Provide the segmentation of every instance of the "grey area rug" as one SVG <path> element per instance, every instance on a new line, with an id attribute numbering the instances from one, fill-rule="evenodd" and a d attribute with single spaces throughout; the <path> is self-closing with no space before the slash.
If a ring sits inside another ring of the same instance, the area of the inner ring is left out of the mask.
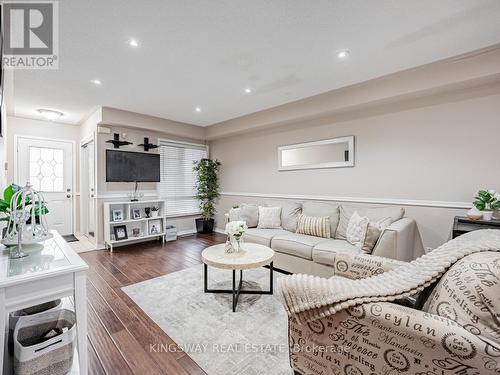
<path id="1" fill-rule="evenodd" d="M 238 374 L 243 375 L 278 374 L 289 375 L 293 373 L 289 365 L 288 355 L 287 320 L 286 312 L 276 295 L 240 295 L 236 312 L 232 313 L 232 296 L 228 294 L 203 293 L 203 266 L 201 265 L 122 288 L 127 295 L 181 347 L 187 352 L 194 361 L 210 375 Z M 243 287 L 249 289 L 258 289 L 267 290 L 269 286 L 269 269 L 261 268 L 243 272 Z M 232 271 L 209 268 L 209 288 L 231 289 Z M 153 343 L 152 350 L 169 350 L 166 343 Z M 284 275 L 274 272 L 275 286 L 276 279 Z"/>

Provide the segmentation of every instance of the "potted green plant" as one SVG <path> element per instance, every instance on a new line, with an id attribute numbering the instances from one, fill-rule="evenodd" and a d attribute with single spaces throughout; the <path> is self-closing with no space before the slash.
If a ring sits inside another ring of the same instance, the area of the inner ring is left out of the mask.
<path id="1" fill-rule="evenodd" d="M 197 233 L 212 233 L 214 228 L 214 216 L 216 211 L 215 204 L 219 196 L 218 167 L 219 169 L 220 164 L 217 160 L 213 160 L 206 158 L 204 158 L 197 162 L 196 162 L 193 169 L 197 173 L 196 192 L 195 196 L 199 201 L 199 207 L 203 218 L 197 218 L 196 221 Z"/>
<path id="2" fill-rule="evenodd" d="M 158 206 L 152 206 L 151 209 L 151 217 L 156 217 L 158 216 L 160 207 Z"/>
<path id="3" fill-rule="evenodd" d="M 12 201 L 14 194 L 20 190 L 21 190 L 21 186 L 15 184 L 11 184 L 4 189 L 3 195 L 3 199 L 0 198 L 0 212 L 1 214 L 0 221 L 9 221 Z M 39 223 L 41 215 L 45 215 L 49 213 L 49 211 L 44 202 L 41 207 L 31 207 L 31 203 L 29 199 L 25 203 L 25 207 L 29 210 L 30 215 L 34 209 L 35 218 L 35 222 Z M 19 200 L 15 208 L 20 209 L 21 207 L 21 203 Z M 3 228 L 2 235 L 2 239 L 7 229 L 7 227 Z M 27 224 L 31 224 L 31 215 L 30 217 L 27 222 Z"/>
<path id="4" fill-rule="evenodd" d="M 483 220 L 490 221 L 492 217 L 494 211 L 500 208 L 500 195 L 494 190 L 480 190 L 475 198 L 474 205 L 483 215 Z"/>

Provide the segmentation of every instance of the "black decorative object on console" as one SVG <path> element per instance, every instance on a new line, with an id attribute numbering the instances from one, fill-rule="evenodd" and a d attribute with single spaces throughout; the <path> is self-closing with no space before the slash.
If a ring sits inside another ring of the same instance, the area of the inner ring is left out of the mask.
<path id="1" fill-rule="evenodd" d="M 130 145 L 134 143 L 127 141 L 120 141 L 120 137 L 119 133 L 114 133 L 114 138 L 115 139 L 106 141 L 106 143 L 112 143 L 114 146 L 114 148 L 118 148 L 121 146 Z"/>
<path id="2" fill-rule="evenodd" d="M 149 143 L 149 139 L 148 137 L 144 137 L 144 142 L 143 144 L 139 144 L 138 146 L 142 146 L 144 147 L 144 151 L 149 151 L 151 149 L 158 148 L 159 146 L 155 144 Z"/>

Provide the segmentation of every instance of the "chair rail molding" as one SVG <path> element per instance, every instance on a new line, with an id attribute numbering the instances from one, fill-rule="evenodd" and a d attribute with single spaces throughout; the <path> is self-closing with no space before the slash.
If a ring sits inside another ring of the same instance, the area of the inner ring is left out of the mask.
<path id="1" fill-rule="evenodd" d="M 267 193 L 235 192 L 230 192 L 224 191 L 220 193 L 223 196 L 239 196 L 246 197 L 269 198 L 294 199 L 299 200 L 313 200 L 328 201 L 345 202 L 358 203 L 381 204 L 426 207 L 462 209 L 470 209 L 473 203 L 465 202 L 441 201 L 425 200 L 421 200 L 382 198 L 358 197 L 341 197 L 337 196 L 315 195 L 293 194 Z"/>

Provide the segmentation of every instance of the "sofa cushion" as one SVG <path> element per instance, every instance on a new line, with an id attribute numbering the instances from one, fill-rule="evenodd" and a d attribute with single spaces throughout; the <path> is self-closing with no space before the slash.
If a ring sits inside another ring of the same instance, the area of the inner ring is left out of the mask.
<path id="1" fill-rule="evenodd" d="M 271 239 L 275 236 L 279 234 L 283 234 L 290 233 L 282 229 L 267 229 L 253 228 L 249 228 L 243 236 L 243 241 L 248 242 L 260 244 L 271 247 Z"/>
<path id="2" fill-rule="evenodd" d="M 348 253 L 355 254 L 360 253 L 361 250 L 357 247 L 344 240 L 329 239 L 329 240 L 323 241 L 314 246 L 312 252 L 312 258 L 314 262 L 333 266 L 334 264 L 336 254 L 341 253 Z"/>
<path id="3" fill-rule="evenodd" d="M 382 206 L 378 207 L 368 206 L 359 206 L 341 205 L 340 208 L 339 223 L 335 234 L 335 238 L 345 240 L 348 223 L 352 215 L 357 211 L 359 215 L 368 217 L 371 221 L 376 222 L 388 218 L 389 225 L 403 217 L 405 212 L 403 208 L 394 206 Z"/>
<path id="4" fill-rule="evenodd" d="M 336 232 L 339 221 L 339 206 L 336 204 L 324 202 L 312 202 L 308 201 L 302 203 L 302 214 L 309 216 L 321 217 L 325 216 L 329 216 L 330 222 L 331 234 L 332 239 Z"/>
<path id="5" fill-rule="evenodd" d="M 287 232 L 284 234 L 280 234 L 273 237 L 271 244 L 272 249 L 278 252 L 296 256 L 310 260 L 312 260 L 312 250 L 314 246 L 321 242 L 326 240 L 323 238 L 301 234 Z"/>
<path id="6" fill-rule="evenodd" d="M 316 217 L 308 216 L 301 214 L 298 221 L 296 233 L 310 235 L 325 238 L 331 238 L 331 229 L 330 225 L 329 216 L 321 217 Z"/>
<path id="7" fill-rule="evenodd" d="M 302 209 L 302 204 L 298 202 L 291 201 L 285 200 L 273 200 L 266 202 L 266 206 L 278 206 L 282 208 L 281 213 L 281 224 L 282 228 L 288 231 L 295 232 L 297 227 L 298 218 L 301 213 Z"/>
<path id="8" fill-rule="evenodd" d="M 258 228 L 263 229 L 281 229 L 281 213 L 282 207 L 271 207 L 259 206 L 259 213 Z"/>
<path id="9" fill-rule="evenodd" d="M 500 311 L 500 295 L 499 291 L 500 279 L 500 252 L 480 252 L 468 256 L 455 263 L 445 274 L 437 284 L 424 305 L 423 310 L 429 313 L 441 316 L 456 322 L 473 334 L 480 336 L 483 341 L 490 342 L 493 346 L 498 345 L 498 338 L 500 334 L 500 323 L 498 315 Z"/>
<path id="10" fill-rule="evenodd" d="M 259 218 L 259 209 L 257 205 L 251 204 L 241 204 L 239 211 L 239 220 L 244 221 L 245 221 L 248 227 L 249 228 L 253 228 L 257 227 Z"/>

